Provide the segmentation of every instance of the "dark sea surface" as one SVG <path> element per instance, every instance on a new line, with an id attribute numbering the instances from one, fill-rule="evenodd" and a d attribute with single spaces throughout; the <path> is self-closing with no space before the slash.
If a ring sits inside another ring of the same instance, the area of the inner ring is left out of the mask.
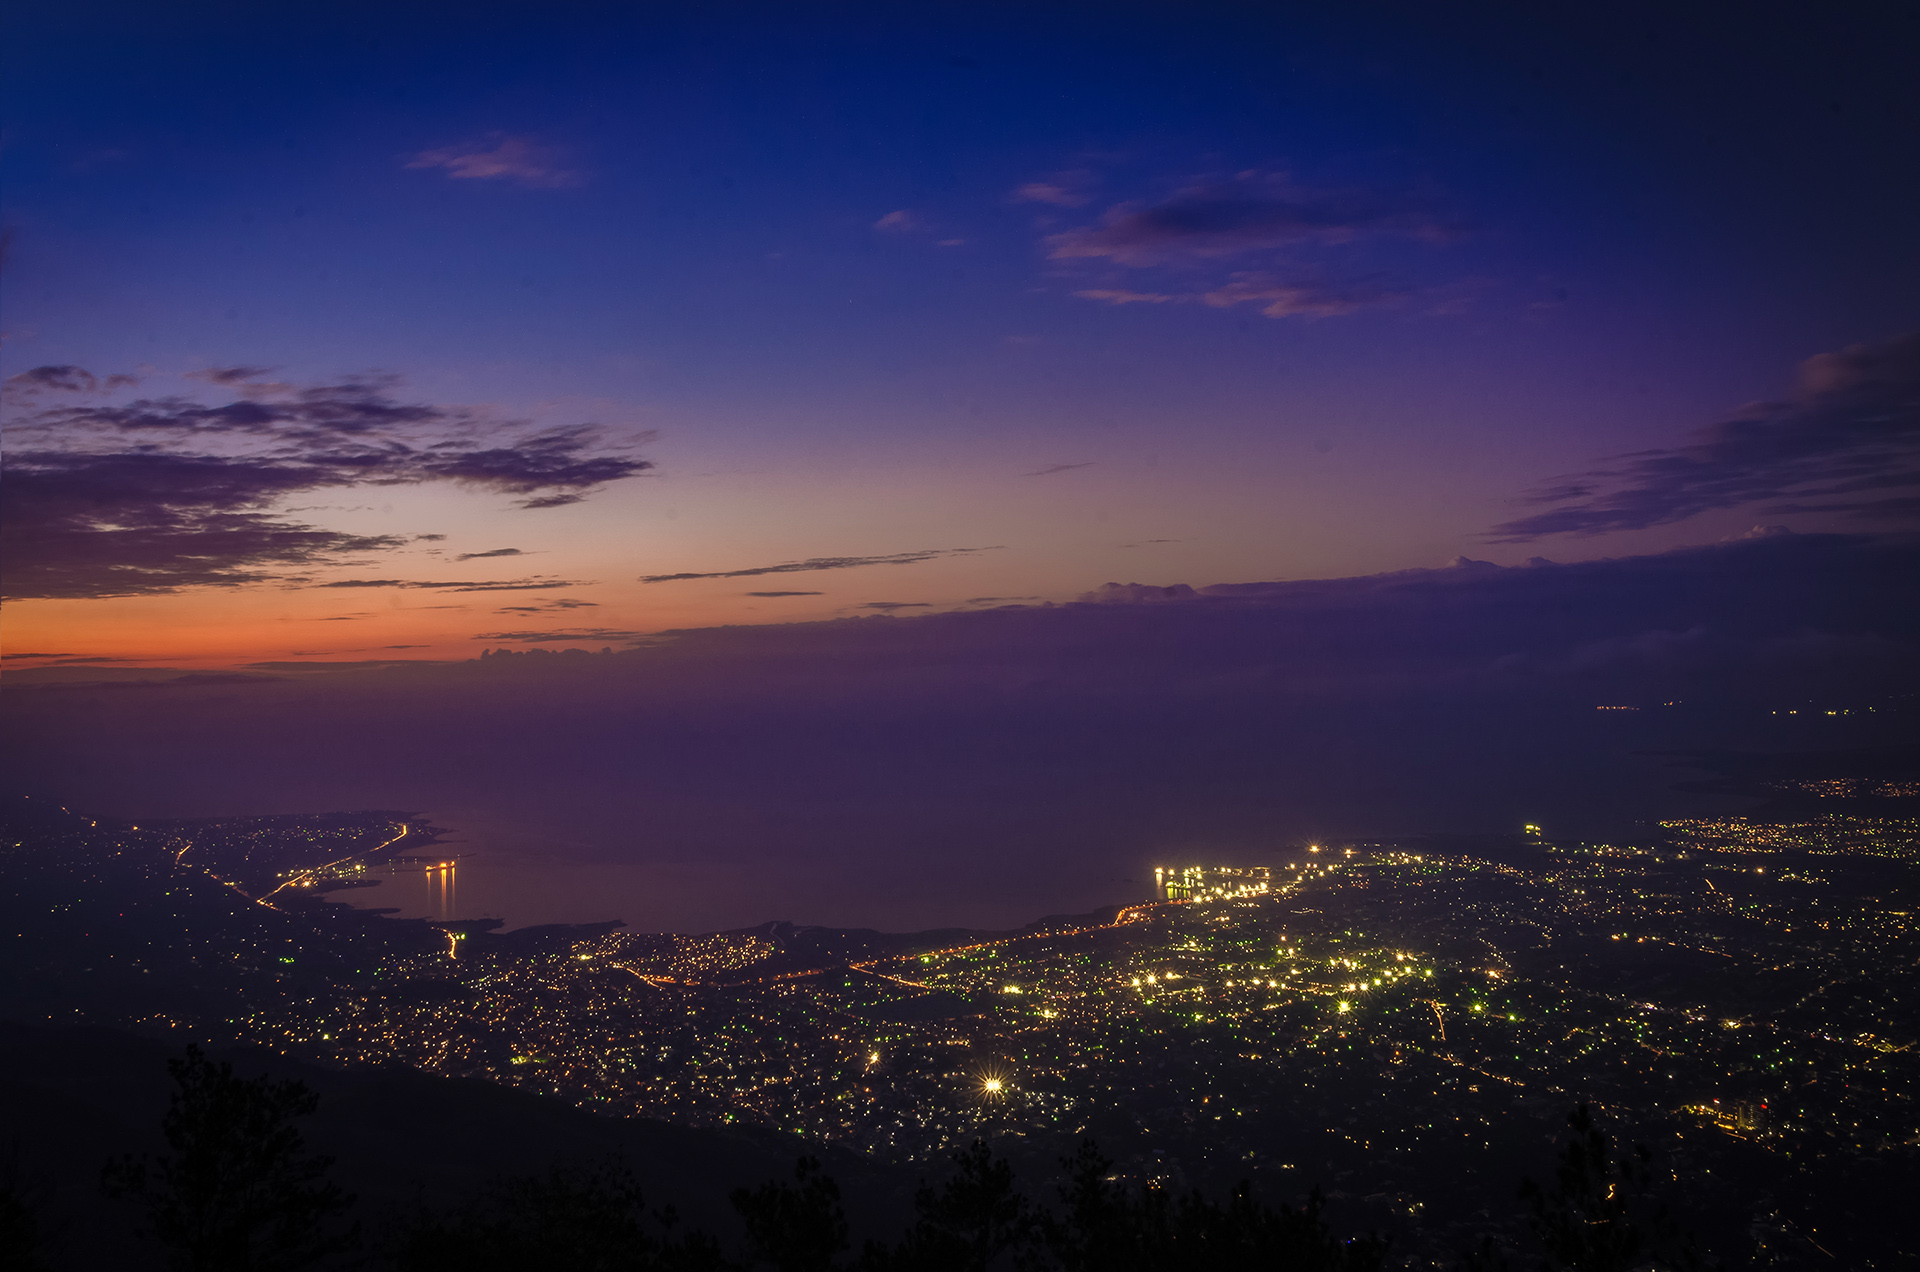
<path id="1" fill-rule="evenodd" d="M 1151 862 L 1090 862 L 1010 873 L 1002 869 L 969 870 L 961 861 L 930 868 L 880 870 L 839 865 L 806 866 L 761 862 L 609 862 L 553 846 L 532 847 L 519 835 L 464 828 L 441 845 L 448 870 L 410 861 L 369 866 L 365 878 L 378 884 L 333 891 L 329 899 L 368 909 L 389 909 L 402 918 L 503 920 L 506 930 L 541 924 L 622 921 L 633 931 L 713 932 L 785 920 L 801 924 L 903 931 L 958 927 L 1000 930 L 1021 926 L 1048 914 L 1085 912 L 1101 906 L 1145 899 L 1151 891 Z"/>

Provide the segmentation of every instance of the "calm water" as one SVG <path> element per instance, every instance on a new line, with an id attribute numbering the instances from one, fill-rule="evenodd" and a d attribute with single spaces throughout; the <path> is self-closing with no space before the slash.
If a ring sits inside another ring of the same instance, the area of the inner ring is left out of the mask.
<path id="1" fill-rule="evenodd" d="M 612 863 L 573 859 L 557 853 L 519 854 L 448 842 L 443 848 L 451 867 L 437 869 L 410 862 L 369 869 L 366 876 L 379 884 L 332 893 L 329 898 L 363 908 L 391 908 L 399 916 L 438 919 L 500 918 L 508 929 L 548 923 L 582 923 L 621 919 L 633 930 L 699 932 L 745 927 L 780 918 L 798 923 L 908 931 L 934 927 L 1008 928 L 1023 925 L 1049 913 L 1082 912 L 1103 905 L 1145 899 L 1151 889 L 1151 875 L 1113 869 L 1014 880 L 927 869 L 885 872 L 747 863 Z"/>

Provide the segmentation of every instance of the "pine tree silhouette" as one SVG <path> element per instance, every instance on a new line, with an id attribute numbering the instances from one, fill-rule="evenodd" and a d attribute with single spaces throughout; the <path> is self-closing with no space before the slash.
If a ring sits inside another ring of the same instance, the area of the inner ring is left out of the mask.
<path id="1" fill-rule="evenodd" d="M 1704 1272 L 1710 1265 L 1655 1190 L 1649 1150 L 1640 1145 L 1617 1159 L 1589 1104 L 1582 1103 L 1568 1117 L 1571 1136 L 1559 1159 L 1551 1188 L 1525 1178 L 1519 1197 L 1530 1205 L 1532 1232 L 1544 1250 L 1541 1267 L 1549 1272 Z M 1468 1272 L 1505 1268 L 1489 1242 L 1466 1265 Z"/>
<path id="2" fill-rule="evenodd" d="M 730 1198 L 745 1222 L 753 1256 L 783 1272 L 829 1272 L 837 1255 L 848 1248 L 848 1229 L 836 1181 L 825 1175 L 817 1159 L 802 1156 L 796 1163 L 794 1184 L 771 1181 L 754 1190 L 737 1189 Z"/>
<path id="3" fill-rule="evenodd" d="M 168 1251 L 170 1266 L 183 1272 L 292 1272 L 357 1245 L 358 1233 L 337 1225 L 353 1200 L 325 1178 L 332 1159 L 307 1155 L 296 1121 L 315 1112 L 319 1097 L 300 1081 L 234 1077 L 231 1064 L 210 1062 L 198 1047 L 190 1046 L 184 1057 L 167 1062 L 176 1087 L 161 1127 L 170 1152 L 156 1160 L 127 1156 L 107 1163 L 101 1181 L 107 1194 L 145 1203 L 149 1231 Z"/>
<path id="4" fill-rule="evenodd" d="M 859 1265 L 861 1272 L 985 1272 L 1010 1252 L 1025 1252 L 1039 1234 L 1038 1218 L 1026 1198 L 1017 1191 L 1011 1164 L 995 1156 L 984 1141 L 978 1139 L 951 1158 L 957 1170 L 939 1191 L 923 1182 L 915 1194 L 917 1219 L 898 1247 L 890 1248 L 869 1241 Z"/>
<path id="5" fill-rule="evenodd" d="M 676 1220 L 672 1210 L 649 1214 L 630 1170 L 617 1159 L 586 1166 L 556 1166 L 544 1176 L 503 1179 L 449 1215 L 420 1214 L 394 1241 L 393 1262 L 402 1272 L 718 1272 L 728 1266 L 712 1238 L 697 1232 L 674 1238 Z"/>

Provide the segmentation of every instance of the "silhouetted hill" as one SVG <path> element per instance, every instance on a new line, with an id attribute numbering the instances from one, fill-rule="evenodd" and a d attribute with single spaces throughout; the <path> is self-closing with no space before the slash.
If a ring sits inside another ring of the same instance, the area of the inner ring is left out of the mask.
<path id="1" fill-rule="evenodd" d="M 647 1119 L 604 1119 L 548 1098 L 481 1081 L 444 1078 L 409 1069 L 331 1070 L 255 1049 L 215 1047 L 214 1058 L 231 1060 L 242 1077 L 264 1072 L 302 1080 L 320 1094 L 319 1112 L 304 1126 L 311 1148 L 336 1157 L 335 1179 L 360 1198 L 355 1214 L 371 1228 L 419 1202 L 444 1207 L 498 1176 L 541 1172 L 552 1162 L 620 1155 L 630 1164 L 651 1206 L 674 1205 L 686 1222 L 731 1241 L 738 1220 L 725 1200 L 732 1188 L 788 1176 L 801 1152 L 820 1157 L 845 1188 L 850 1218 L 858 1231 L 891 1234 L 909 1208 L 914 1179 L 857 1155 L 761 1128 L 695 1129 Z M 165 1062 L 186 1045 L 98 1028 L 55 1028 L 0 1022 L 0 1167 L 34 1190 L 43 1225 L 53 1228 L 66 1267 L 143 1266 L 153 1251 L 134 1244 L 131 1209 L 101 1199 L 97 1184 L 103 1163 L 116 1153 L 158 1151 L 160 1122 L 172 1088 Z"/>

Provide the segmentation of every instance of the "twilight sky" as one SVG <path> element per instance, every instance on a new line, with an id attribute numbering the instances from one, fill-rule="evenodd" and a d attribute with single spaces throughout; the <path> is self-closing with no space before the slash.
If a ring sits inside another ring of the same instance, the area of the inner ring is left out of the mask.
<path id="1" fill-rule="evenodd" d="M 1717 540 L 1761 522 L 1804 530 L 1884 527 L 1911 513 L 1912 484 L 1860 479 L 1912 467 L 1919 206 L 1911 150 L 1920 99 L 1902 65 L 1914 29 L 1888 6 L 1622 7 L 1545 19 L 1535 6 L 1355 6 L 835 6 L 72 5 L 13 17 L 6 78 L 7 649 L 15 667 L 49 654 L 192 665 L 291 658 L 442 657 L 572 637 L 595 646 L 665 629 L 1069 599 L 1108 581 L 1200 584 L 1362 574 L 1473 558 L 1578 560 Z"/>
<path id="2" fill-rule="evenodd" d="M 0 488 L 8 784 L 134 815 L 403 806 L 622 861 L 802 862 L 832 895 L 903 898 L 890 921 L 979 919 L 960 858 L 1083 878 L 1180 843 L 1236 851 L 1283 836 L 1483 828 L 1541 816 L 1611 832 L 1663 811 L 1673 774 L 1636 748 L 1897 741 L 1895 724 L 1784 722 L 1788 702 L 1867 706 L 1916 689 L 1920 503 L 1920 93 L 1911 5 L 1343 5 L 70 4 L 11 13 L 3 56 L 5 482 Z M 602 655 L 473 661 L 482 651 L 572 647 Z M 936 860 L 952 912 L 926 909 Z M 1652 712 L 1616 729 L 1596 706 Z"/>

